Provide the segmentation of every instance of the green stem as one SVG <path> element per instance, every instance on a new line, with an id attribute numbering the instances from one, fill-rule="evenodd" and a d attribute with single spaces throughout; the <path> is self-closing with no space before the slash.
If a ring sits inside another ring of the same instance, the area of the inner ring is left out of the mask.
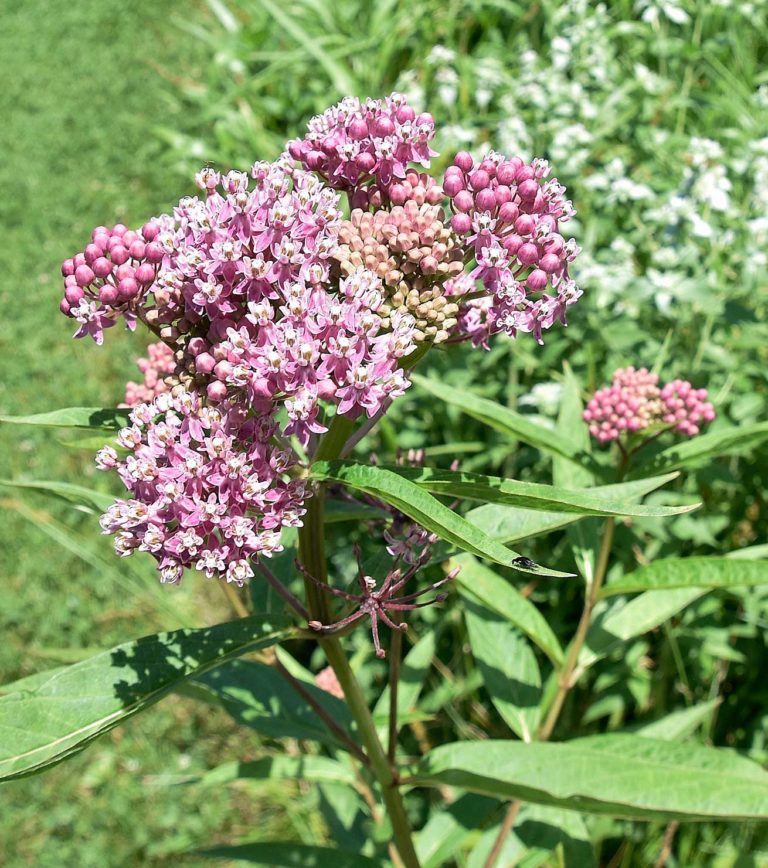
<path id="1" fill-rule="evenodd" d="M 593 610 L 598 598 L 607 570 L 615 526 L 615 518 L 609 518 L 605 524 L 593 581 L 587 587 L 585 603 L 576 632 L 570 644 L 567 656 L 558 676 L 558 691 L 539 733 L 539 739 L 543 741 L 548 740 L 558 719 L 568 692 L 573 687 L 581 673 L 577 668 L 578 658 L 586 637 Z"/>
<path id="2" fill-rule="evenodd" d="M 399 782 L 396 770 L 390 762 L 379 738 L 378 733 L 362 689 L 352 670 L 339 638 L 334 636 L 319 639 L 329 664 L 336 674 L 357 727 L 359 736 L 369 760 L 372 771 L 379 783 L 392 827 L 394 840 L 405 868 L 419 868 L 419 861 L 414 848 L 410 826 L 398 786 Z M 324 584 L 327 580 L 327 570 L 324 539 L 324 491 L 322 485 L 318 485 L 316 491 L 308 501 L 304 524 L 299 531 L 299 551 L 302 564 L 310 574 Z M 332 460 L 338 456 L 354 427 L 354 421 L 343 416 L 336 416 L 320 442 L 315 456 L 315 460 Z M 310 616 L 324 624 L 330 623 L 327 602 L 320 590 L 311 580 L 304 578 Z"/>
<path id="3" fill-rule="evenodd" d="M 379 739 L 376 727 L 361 688 L 353 672 L 339 640 L 335 638 L 321 639 L 320 644 L 341 685 L 348 705 L 357 725 L 359 735 L 367 753 L 372 770 L 380 785 L 397 847 L 404 864 L 409 868 L 419 868 L 419 861 L 414 848 L 410 826 L 398 786 L 398 782 Z"/>
<path id="4" fill-rule="evenodd" d="M 593 610 L 598 598 L 607 570 L 615 527 L 615 518 L 610 518 L 605 522 L 594 578 L 587 586 L 584 606 L 575 635 L 570 643 L 567 656 L 558 674 L 558 690 L 538 734 L 539 741 L 548 741 L 558 720 L 568 693 L 580 676 L 581 672 L 577 667 L 578 659 L 586 637 Z M 521 801 L 517 799 L 510 803 L 490 855 L 484 864 L 484 868 L 493 868 L 502 850 L 506 838 L 513 827 L 521 806 Z"/>

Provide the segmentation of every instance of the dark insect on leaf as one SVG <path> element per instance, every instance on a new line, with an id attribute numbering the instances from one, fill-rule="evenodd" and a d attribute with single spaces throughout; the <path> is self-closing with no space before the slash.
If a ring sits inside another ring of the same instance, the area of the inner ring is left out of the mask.
<path id="1" fill-rule="evenodd" d="M 519 567 L 526 569 L 538 569 L 539 565 L 531 559 L 524 556 L 518 556 L 513 559 L 512 564 Z"/>

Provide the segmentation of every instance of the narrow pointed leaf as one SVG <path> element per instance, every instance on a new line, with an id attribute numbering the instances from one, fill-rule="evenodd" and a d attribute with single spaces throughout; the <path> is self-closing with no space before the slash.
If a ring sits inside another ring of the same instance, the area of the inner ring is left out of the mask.
<path id="1" fill-rule="evenodd" d="M 640 453 L 638 467 L 644 471 L 649 469 L 657 472 L 697 465 L 715 458 L 756 447 L 768 438 L 768 422 L 761 422 L 751 425 L 732 427 L 706 433 L 686 441 L 675 444 L 665 449 L 643 464 Z"/>
<path id="2" fill-rule="evenodd" d="M 573 513 L 553 512 L 545 512 L 493 504 L 487 504 L 470 510 L 465 516 L 468 521 L 477 526 L 499 542 L 506 543 L 513 543 L 556 530 L 578 521 L 584 517 Z M 623 503 L 633 502 L 677 477 L 678 473 L 671 473 L 666 475 L 630 482 L 590 488 L 587 492 L 600 497 L 605 496 Z"/>
<path id="3" fill-rule="evenodd" d="M 401 664 L 397 695 L 398 720 L 415 710 L 418 698 L 423 688 L 435 654 L 436 646 L 436 634 L 435 630 L 430 630 L 408 651 Z M 389 712 L 390 689 L 388 684 L 381 695 L 374 709 L 373 715 L 375 719 L 387 720 Z M 379 735 L 384 736 L 384 727 Z"/>
<path id="4" fill-rule="evenodd" d="M 129 408 L 95 408 L 73 407 L 44 413 L 24 416 L 16 416 L 0 415 L 0 423 L 26 425 L 42 427 L 80 428 L 108 430 L 117 430 L 126 425 L 128 421 Z"/>
<path id="5" fill-rule="evenodd" d="M 284 842 L 256 842 L 231 846 L 226 846 L 197 851 L 196 854 L 211 858 L 242 861 L 271 868 L 383 868 L 382 863 L 357 853 L 338 849 L 299 844 L 292 841 Z"/>
<path id="6" fill-rule="evenodd" d="M 253 661 L 235 660 L 195 679 L 194 683 L 202 685 L 215 694 L 229 714 L 238 722 L 272 738 L 288 737 L 313 740 L 335 747 L 344 747 L 343 742 L 332 732 L 306 700 L 272 666 Z M 348 709 L 344 702 L 313 684 L 305 683 L 303 687 L 343 729 L 351 730 L 353 725 Z"/>
<path id="7" fill-rule="evenodd" d="M 64 482 L 37 480 L 8 480 L 0 479 L 0 486 L 7 488 L 34 490 L 54 495 L 77 505 L 85 506 L 95 511 L 102 512 L 115 502 L 115 497 L 106 493 L 95 491 L 86 487 Z"/>
<path id="8" fill-rule="evenodd" d="M 517 570 L 543 576 L 568 577 L 572 575 L 541 566 L 531 569 L 518 562 L 519 554 L 497 542 L 414 483 L 387 469 L 342 461 L 317 461 L 312 466 L 310 478 L 319 481 L 335 481 L 384 500 L 439 537 L 463 550 Z"/>
<path id="9" fill-rule="evenodd" d="M 467 599 L 476 601 L 501 616 L 528 636 L 552 661 L 556 667 L 563 662 L 563 651 L 557 638 L 546 620 L 533 603 L 519 593 L 513 585 L 469 555 L 462 555 L 452 559 L 452 564 L 462 567 L 457 579 L 460 592 Z"/>
<path id="10" fill-rule="evenodd" d="M 703 702 L 688 708 L 673 712 L 657 720 L 633 730 L 633 734 L 641 736 L 665 740 L 680 740 L 692 734 L 702 723 L 708 719 L 721 702 L 720 697 L 707 702 Z"/>
<path id="11" fill-rule="evenodd" d="M 621 734 L 592 736 L 563 743 L 532 743 L 488 740 L 450 744 L 436 748 L 423 759 L 416 777 L 420 784 L 436 786 L 444 784 L 488 795 L 622 817 L 659 820 L 768 820 L 768 774 L 760 766 L 728 750 Z"/>
<path id="12" fill-rule="evenodd" d="M 627 641 L 656 628 L 706 593 L 706 588 L 695 587 L 669 590 L 648 591 L 627 602 L 623 600 L 614 600 L 596 607 L 578 662 L 579 668 L 583 669 L 611 653 Z"/>
<path id="13" fill-rule="evenodd" d="M 498 807 L 498 800 L 470 793 L 461 796 L 441 810 L 432 813 L 425 826 L 417 834 L 415 843 L 418 856 L 423 868 L 440 868 L 449 863 L 468 838 L 476 834 L 476 830 L 482 827 L 490 816 Z"/>
<path id="14" fill-rule="evenodd" d="M 600 494 L 600 488 L 589 491 L 574 491 L 543 484 L 531 483 L 467 472 L 428 468 L 381 467 L 377 469 L 385 469 L 405 479 L 434 494 L 507 505 L 534 510 L 571 513 L 587 516 L 670 516 L 689 512 L 697 508 L 699 504 L 666 507 L 640 505 Z"/>
<path id="15" fill-rule="evenodd" d="M 269 626 L 260 615 L 207 628 L 160 633 L 118 646 L 80 663 L 33 676 L 0 689 L 0 780 L 6 780 L 43 770 L 82 749 L 92 740 L 158 700 L 188 679 L 211 669 L 232 658 L 279 642 L 291 635 L 289 628 L 276 629 L 274 618 Z"/>
<path id="16" fill-rule="evenodd" d="M 486 689 L 494 706 L 508 726 L 524 741 L 531 742 L 539 726 L 541 693 L 541 677 L 536 658 L 526 639 L 516 627 L 489 609 L 469 599 L 463 609 L 473 656 L 481 672 Z"/>
<path id="17" fill-rule="evenodd" d="M 638 569 L 605 586 L 602 591 L 603 597 L 652 590 L 662 590 L 692 588 L 727 589 L 747 586 L 768 584 L 768 560 L 748 560 L 737 558 L 715 557 L 694 557 L 690 558 L 670 558 L 656 561 Z"/>
<path id="18" fill-rule="evenodd" d="M 276 755 L 252 761 L 234 762 L 225 763 L 206 773 L 198 782 L 205 786 L 218 786 L 240 780 L 304 780 L 314 782 L 333 782 L 356 786 L 356 779 L 352 768 L 330 758 L 307 754 L 300 756 Z"/>

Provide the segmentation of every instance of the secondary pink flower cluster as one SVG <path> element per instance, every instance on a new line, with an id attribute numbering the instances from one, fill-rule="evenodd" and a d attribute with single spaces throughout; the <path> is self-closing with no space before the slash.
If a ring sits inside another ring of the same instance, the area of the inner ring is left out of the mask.
<path id="1" fill-rule="evenodd" d="M 535 159 L 529 166 L 519 157 L 508 158 L 490 151 L 477 166 L 470 154 L 461 151 L 446 171 L 443 187 L 454 212 L 451 227 L 473 247 L 476 266 L 470 276 L 481 281 L 493 296 L 495 303 L 489 310 L 492 330 L 502 330 L 514 336 L 519 331 L 531 333 L 540 343 L 542 330 L 550 328 L 556 321 L 566 324 L 566 308 L 576 302 L 582 293 L 568 275 L 568 264 L 580 252 L 573 239 L 565 240 L 558 229 L 575 214 L 570 201 L 565 198 L 565 188 L 554 179 L 544 182 L 551 169 L 545 160 Z M 553 294 L 544 292 L 549 287 Z"/>
<path id="2" fill-rule="evenodd" d="M 81 325 L 74 337 L 90 336 L 100 345 L 103 341 L 103 329 L 113 326 L 120 315 L 124 317 L 128 326 L 134 329 L 136 316 L 157 276 L 159 264 L 165 253 L 156 240 L 160 228 L 152 220 L 137 231 L 128 229 L 120 223 L 111 228 L 100 226 L 93 230 L 91 243 L 81 252 L 62 263 L 65 291 L 60 306 L 62 313 L 78 321 Z"/>
<path id="3" fill-rule="evenodd" d="M 140 403 L 152 401 L 158 395 L 168 391 L 170 387 L 166 380 L 176 371 L 176 362 L 173 350 L 165 342 L 160 341 L 150 344 L 147 348 L 147 357 L 138 359 L 137 366 L 143 375 L 143 383 L 138 383 L 130 380 L 126 385 L 126 392 L 123 406 L 130 407 Z"/>
<path id="4" fill-rule="evenodd" d="M 573 211 L 557 181 L 545 181 L 547 164 L 489 154 L 475 167 L 470 155 L 460 153 L 442 185 L 427 173 L 435 129 L 431 115 L 417 113 L 400 94 L 380 100 L 346 99 L 310 121 L 306 137 L 293 141 L 275 162 L 256 162 L 248 172 L 203 169 L 194 177 L 201 194 L 181 199 L 172 212 L 152 219 L 140 229 L 97 227 L 85 249 L 64 263 L 63 312 L 80 323 L 76 336 L 103 342 L 103 332 L 123 316 L 130 329 L 140 320 L 161 340 L 140 365 L 145 382 L 128 384 L 125 403 L 135 406 L 134 426 L 121 439 L 135 452 L 123 461 L 107 450 L 99 461 L 117 467 L 135 500 L 109 511 L 104 527 L 117 534 L 121 553 L 143 546 L 157 555 L 164 580 L 174 580 L 187 565 L 239 582 L 249 555 L 274 549 L 276 528 L 299 521 L 305 489 L 284 476 L 298 456 L 283 457 L 293 436 L 310 455 L 333 415 L 373 417 L 408 388 L 408 358 L 420 345 L 468 339 L 485 347 L 491 332 L 530 332 L 538 339 L 581 294 L 566 273 L 577 248 L 558 233 Z M 251 498 L 242 479 L 227 475 L 222 463 L 241 459 L 250 467 L 249 487 L 261 472 L 269 493 L 264 503 Z M 224 432 L 226 459 L 212 453 L 211 435 L 197 436 L 213 427 Z M 177 543 L 191 528 L 200 528 L 193 550 Z M 254 523 L 246 546 L 238 542 L 245 518 Z M 181 485 L 178 503 L 157 483 Z M 342 190 L 348 199 L 350 218 L 345 221 L 339 201 Z M 227 516 L 239 520 L 237 538 L 231 538 Z M 442 208 L 447 196 L 453 209 L 452 219 Z"/>
<path id="5" fill-rule="evenodd" d="M 397 178 L 404 178 L 410 162 L 428 166 L 430 158 L 436 155 L 428 145 L 435 135 L 434 119 L 427 112 L 417 115 L 401 94 L 394 94 L 382 100 L 368 99 L 361 101 L 353 97 L 348 97 L 311 120 L 305 138 L 288 142 L 289 153 L 309 170 L 316 171 L 333 187 L 346 190 L 358 188 L 366 181 L 374 179 L 385 189 Z"/>
<path id="6" fill-rule="evenodd" d="M 307 493 L 304 481 L 289 478 L 297 457 L 273 443 L 276 425 L 270 417 L 250 417 L 242 406 L 221 405 L 213 407 L 203 404 L 199 396 L 177 387 L 172 393 L 160 395 L 154 401 L 137 405 L 130 414 L 130 425 L 119 432 L 118 445 L 128 453 L 121 458 L 113 447 L 104 447 L 96 458 L 100 469 L 116 469 L 132 498 L 115 502 L 100 519 L 104 533 L 116 534 L 115 551 L 125 557 L 137 550 L 149 552 L 157 560 L 162 582 L 179 583 L 185 567 L 192 567 L 212 577 L 241 585 L 254 574 L 249 560 L 257 556 L 269 556 L 280 549 L 281 527 L 299 526 Z"/>
<path id="7" fill-rule="evenodd" d="M 615 371 L 611 386 L 597 391 L 587 405 L 582 417 L 589 423 L 590 432 L 601 444 L 617 440 L 623 432 L 631 433 L 648 431 L 654 429 L 661 431 L 668 429 L 689 437 L 698 435 L 702 423 L 713 421 L 716 415 L 713 405 L 707 401 L 707 390 L 694 388 L 689 382 L 677 379 L 660 388 L 658 384 L 658 376 L 643 368 L 629 367 Z"/>

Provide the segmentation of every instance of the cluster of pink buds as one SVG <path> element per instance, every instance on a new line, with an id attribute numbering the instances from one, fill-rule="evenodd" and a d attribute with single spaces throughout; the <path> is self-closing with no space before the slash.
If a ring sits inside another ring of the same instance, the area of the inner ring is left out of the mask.
<path id="1" fill-rule="evenodd" d="M 358 187 L 366 181 L 374 179 L 385 189 L 395 179 L 404 178 L 409 163 L 418 163 L 426 167 L 434 154 L 429 145 L 435 134 L 434 120 L 429 113 L 416 114 L 403 95 L 395 93 L 382 100 L 368 99 L 362 102 L 356 98 L 348 97 L 311 120 L 305 138 L 288 142 L 288 152 L 308 170 L 315 171 L 333 187 L 346 190 Z"/>
<path id="2" fill-rule="evenodd" d="M 143 383 L 129 381 L 126 385 L 126 392 L 123 406 L 130 407 L 140 403 L 150 402 L 157 396 L 170 390 L 172 383 L 172 376 L 176 370 L 176 361 L 174 352 L 165 342 L 159 341 L 149 345 L 147 349 L 147 357 L 138 359 L 137 366 L 143 376 Z"/>
<path id="3" fill-rule="evenodd" d="M 93 230 L 91 243 L 81 252 L 62 264 L 65 292 L 59 307 L 62 313 L 78 321 L 81 326 L 74 337 L 92 336 L 98 345 L 103 342 L 103 329 L 113 326 L 120 315 L 124 317 L 129 327 L 134 328 L 136 317 L 156 276 L 164 254 L 163 248 L 156 242 L 160 226 L 154 221 L 150 221 L 137 231 L 128 229 L 120 223 L 111 228 L 100 226 Z"/>
<path id="4" fill-rule="evenodd" d="M 638 432 L 658 433 L 669 430 L 691 437 L 697 435 L 703 422 L 711 422 L 716 416 L 712 403 L 707 402 L 707 390 L 694 388 L 689 382 L 677 379 L 660 389 L 657 376 L 644 368 L 636 370 L 633 366 L 615 371 L 611 386 L 597 391 L 588 404 L 583 415 L 592 436 L 602 443 L 618 440 L 623 432 L 630 434 Z"/>
<path id="5" fill-rule="evenodd" d="M 565 324 L 566 308 L 579 299 L 581 292 L 568 276 L 568 264 L 580 252 L 573 239 L 565 240 L 558 230 L 575 213 L 562 185 L 555 180 L 545 181 L 550 171 L 547 161 L 537 159 L 527 166 L 520 157 L 507 158 L 491 151 L 476 165 L 470 154 L 461 151 L 446 171 L 443 186 L 454 213 L 451 223 L 453 230 L 473 247 L 476 266 L 470 276 L 480 280 L 495 299 L 493 315 L 495 327 L 514 336 L 519 331 L 531 333 L 541 343 L 541 332 L 557 321 Z M 544 293 L 549 287 L 554 294 Z"/>
<path id="6" fill-rule="evenodd" d="M 661 390 L 660 396 L 663 406 L 662 422 L 667 425 L 673 425 L 675 431 L 691 438 L 700 432 L 700 425 L 705 422 L 712 422 L 716 416 L 715 407 L 707 400 L 708 392 L 705 388 L 695 389 L 689 381 L 677 379 L 664 386 Z"/>

